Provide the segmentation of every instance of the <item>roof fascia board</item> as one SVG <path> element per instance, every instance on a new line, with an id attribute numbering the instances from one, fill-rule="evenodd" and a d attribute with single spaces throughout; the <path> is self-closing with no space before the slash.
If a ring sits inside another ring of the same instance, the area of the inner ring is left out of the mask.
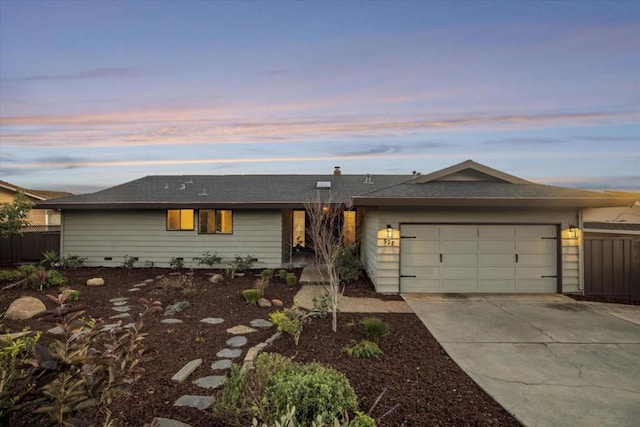
<path id="1" fill-rule="evenodd" d="M 213 202 L 185 203 L 167 202 L 145 203 L 108 203 L 56 203 L 36 204 L 35 208 L 48 208 L 66 210 L 136 210 L 175 209 L 273 209 L 302 208 L 305 206 L 305 202 L 295 203 L 224 203 Z"/>
<path id="2" fill-rule="evenodd" d="M 47 200 L 43 197 L 35 194 L 26 189 L 16 186 L 10 184 L 0 183 L 0 187 L 4 188 L 10 191 L 12 191 L 17 193 L 21 191 L 24 194 L 29 197 L 39 200 Z"/>
<path id="3" fill-rule="evenodd" d="M 413 184 L 422 184 L 437 180 L 444 177 L 463 171 L 467 169 L 472 169 L 484 174 L 491 176 L 503 181 L 514 184 L 530 184 L 531 182 L 515 176 L 511 175 L 505 173 L 489 167 L 475 162 L 471 160 L 468 160 L 463 162 L 435 172 L 417 177 L 407 182 Z"/>
<path id="4" fill-rule="evenodd" d="M 367 198 L 353 197 L 353 206 L 358 207 L 434 207 L 508 207 L 576 207 L 580 208 L 593 207 L 608 207 L 623 206 L 628 202 L 624 201 L 595 198 L 592 199 L 588 198 L 468 198 L 395 198 L 391 197 L 383 198 L 375 198 L 371 197 Z"/>

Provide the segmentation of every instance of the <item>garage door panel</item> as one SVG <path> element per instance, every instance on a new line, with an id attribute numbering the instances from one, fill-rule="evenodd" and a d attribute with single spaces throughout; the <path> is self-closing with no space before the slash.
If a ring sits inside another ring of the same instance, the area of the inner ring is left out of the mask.
<path id="1" fill-rule="evenodd" d="M 516 236 L 516 228 L 513 226 L 480 226 L 478 230 L 478 236 L 480 240 L 504 240 L 511 241 L 515 240 Z"/>
<path id="2" fill-rule="evenodd" d="M 517 274 L 517 271 L 515 267 L 479 267 L 478 275 L 479 279 L 489 279 L 493 278 L 498 279 L 511 278 L 515 278 Z"/>
<path id="3" fill-rule="evenodd" d="M 406 292 L 513 292 L 519 293 L 532 292 L 556 292 L 557 284 L 557 227 L 553 225 L 412 225 L 402 227 L 402 236 L 415 235 L 415 239 L 403 239 L 401 246 L 401 291 Z"/>
<path id="4" fill-rule="evenodd" d="M 477 267 L 440 267 L 441 278 L 456 278 L 469 279 L 477 277 Z"/>
<path id="5" fill-rule="evenodd" d="M 479 265 L 484 266 L 494 266 L 515 265 L 515 255 L 512 253 L 505 254 L 485 253 L 480 252 L 478 256 L 478 261 Z"/>
<path id="6" fill-rule="evenodd" d="M 475 240 L 462 240 L 460 241 L 442 241 L 441 244 L 442 251 L 446 253 L 476 253 L 478 249 L 478 242 Z"/>
<path id="7" fill-rule="evenodd" d="M 478 248 L 480 252 L 499 253 L 507 253 L 511 254 L 515 252 L 516 246 L 515 241 L 499 241 L 489 240 L 491 241 L 483 240 L 478 241 Z"/>

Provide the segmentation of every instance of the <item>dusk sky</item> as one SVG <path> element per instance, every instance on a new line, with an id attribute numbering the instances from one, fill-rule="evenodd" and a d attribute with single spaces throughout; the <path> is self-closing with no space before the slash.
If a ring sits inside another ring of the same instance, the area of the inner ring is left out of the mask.
<path id="1" fill-rule="evenodd" d="M 470 159 L 514 175 L 541 183 L 592 189 L 640 190 L 640 1 L 367 2 L 59 1 L 0 0 L 0 179 L 26 188 L 90 192 L 149 175 L 172 174 L 330 173 L 338 164 L 346 174 L 427 173 Z"/>

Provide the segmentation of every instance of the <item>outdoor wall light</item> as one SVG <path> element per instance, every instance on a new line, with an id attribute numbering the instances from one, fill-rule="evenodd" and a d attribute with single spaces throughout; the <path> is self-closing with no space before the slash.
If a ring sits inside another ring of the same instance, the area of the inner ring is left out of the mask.
<path id="1" fill-rule="evenodd" d="M 392 239 L 393 235 L 393 228 L 389 223 L 386 228 L 386 234 L 388 239 Z"/>
<path id="2" fill-rule="evenodd" d="M 577 237 L 577 230 L 579 229 L 575 224 L 571 223 L 569 225 L 569 233 L 571 237 Z"/>

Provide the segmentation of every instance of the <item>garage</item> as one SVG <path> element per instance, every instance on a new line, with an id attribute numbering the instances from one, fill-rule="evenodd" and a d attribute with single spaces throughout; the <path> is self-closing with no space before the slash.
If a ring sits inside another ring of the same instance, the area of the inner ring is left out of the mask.
<path id="1" fill-rule="evenodd" d="M 493 293 L 556 293 L 558 288 L 558 227 L 554 225 L 530 225 L 520 224 L 498 225 L 452 224 L 400 224 L 400 292 L 422 292 L 445 293 L 468 292 Z"/>

